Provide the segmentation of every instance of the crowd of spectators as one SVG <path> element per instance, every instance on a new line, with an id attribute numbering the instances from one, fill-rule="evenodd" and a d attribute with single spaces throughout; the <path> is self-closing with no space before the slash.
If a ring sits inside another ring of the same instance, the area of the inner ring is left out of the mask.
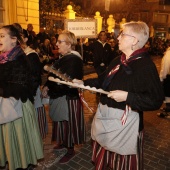
<path id="1" fill-rule="evenodd" d="M 33 26 L 32 24 L 28 24 L 28 26 L 26 30 L 29 36 L 29 46 L 30 46 L 38 52 L 42 64 L 42 68 L 45 64 L 52 64 L 56 58 L 57 60 L 59 56 L 58 50 L 58 46 L 57 48 L 56 43 L 57 42 L 58 36 L 62 30 L 61 29 L 57 29 L 53 34 L 48 34 L 44 28 L 40 28 L 40 31 L 37 35 L 33 30 Z M 77 43 L 76 50 L 80 53 L 83 58 L 83 61 L 84 65 L 93 65 L 94 67 L 94 55 L 92 49 L 92 45 L 98 39 L 98 36 L 95 40 L 95 38 L 89 38 L 77 39 Z M 162 39 L 157 37 L 150 37 L 148 41 L 145 46 L 148 50 L 150 54 L 150 55 L 154 56 L 156 55 L 163 56 L 164 53 L 169 45 L 169 40 Z M 113 33 L 109 33 L 106 31 L 107 38 L 106 42 L 111 46 L 111 54 L 109 57 L 109 61 L 110 61 L 121 53 L 118 48 L 117 39 L 116 35 Z"/>
<path id="2" fill-rule="evenodd" d="M 169 46 L 170 40 L 167 39 L 167 40 L 159 38 L 160 37 L 150 37 L 146 45 L 146 47 L 147 47 L 150 54 L 154 56 L 156 55 L 163 56 L 164 54 L 164 53 Z"/>

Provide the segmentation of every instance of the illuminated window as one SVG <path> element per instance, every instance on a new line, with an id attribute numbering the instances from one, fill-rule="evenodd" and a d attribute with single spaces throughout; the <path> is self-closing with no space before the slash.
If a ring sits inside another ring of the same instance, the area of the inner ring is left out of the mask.
<path id="1" fill-rule="evenodd" d="M 154 13 L 153 21 L 159 23 L 167 23 L 168 19 L 168 14 L 162 14 Z"/>

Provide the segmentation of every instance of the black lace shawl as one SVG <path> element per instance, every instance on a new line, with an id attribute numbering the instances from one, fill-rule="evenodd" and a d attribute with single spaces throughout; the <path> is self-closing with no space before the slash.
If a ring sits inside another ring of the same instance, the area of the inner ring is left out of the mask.
<path id="1" fill-rule="evenodd" d="M 21 99 L 22 102 L 26 102 L 27 100 L 28 99 L 33 102 L 33 96 L 31 90 L 31 83 L 30 79 L 31 79 L 29 68 L 25 53 L 24 52 L 22 53 L 18 53 L 16 58 L 14 59 L 16 60 L 9 61 L 3 64 L 0 64 L 0 74 L 1 72 L 0 81 L 0 96 L 4 97 L 5 98 L 13 97 L 17 99 Z"/>
<path id="2" fill-rule="evenodd" d="M 72 53 L 68 55 L 63 57 L 55 62 L 53 66 L 57 69 L 60 69 L 61 72 L 67 74 L 72 79 L 76 78 L 78 79 L 82 79 L 83 77 L 83 64 L 82 59 L 74 54 L 73 55 Z M 52 98 L 56 98 L 61 96 L 66 95 L 69 97 L 73 98 L 78 97 L 78 90 L 75 88 L 71 88 L 65 85 L 58 85 L 57 83 L 49 81 L 46 81 L 48 82 L 44 85 L 49 87 L 49 96 Z M 56 76 L 52 74 L 48 75 L 51 76 L 56 77 Z"/>

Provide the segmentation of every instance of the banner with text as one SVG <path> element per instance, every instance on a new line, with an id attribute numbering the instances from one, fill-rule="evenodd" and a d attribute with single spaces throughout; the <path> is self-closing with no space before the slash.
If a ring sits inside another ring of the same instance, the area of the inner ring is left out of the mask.
<path id="1" fill-rule="evenodd" d="M 77 38 L 85 37 L 88 38 L 96 38 L 97 36 L 97 20 L 95 19 L 65 19 L 64 22 L 64 26 L 65 30 L 67 30 L 74 33 Z"/>

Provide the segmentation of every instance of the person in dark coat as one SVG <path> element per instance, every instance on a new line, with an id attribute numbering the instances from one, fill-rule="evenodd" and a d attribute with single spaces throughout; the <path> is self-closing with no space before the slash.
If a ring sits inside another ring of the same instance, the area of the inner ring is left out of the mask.
<path id="1" fill-rule="evenodd" d="M 36 34 L 33 30 L 33 26 L 30 22 L 27 26 L 27 29 L 23 29 L 23 32 L 28 34 L 28 40 L 27 44 L 32 48 L 34 48 L 34 43 L 36 43 Z"/>
<path id="2" fill-rule="evenodd" d="M 89 47 L 91 52 L 92 52 L 93 58 L 93 64 L 97 74 L 99 75 L 105 71 L 109 64 L 109 61 L 111 52 L 111 48 L 110 44 L 109 44 L 105 41 L 107 41 L 107 36 L 105 31 L 101 31 L 98 36 L 98 40 L 91 44 L 90 45 Z"/>
<path id="3" fill-rule="evenodd" d="M 38 39 L 40 44 L 43 44 L 45 39 L 49 39 L 50 41 L 50 38 L 46 32 L 45 32 L 44 28 L 40 28 L 40 32 L 36 35 L 36 39 Z"/>

